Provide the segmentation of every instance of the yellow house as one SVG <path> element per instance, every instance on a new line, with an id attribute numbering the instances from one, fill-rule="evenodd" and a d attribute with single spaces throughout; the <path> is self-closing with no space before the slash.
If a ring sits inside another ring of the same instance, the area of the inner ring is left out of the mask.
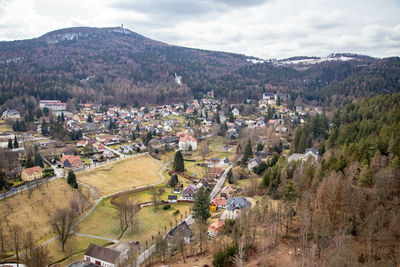
<path id="1" fill-rule="evenodd" d="M 42 168 L 38 166 L 33 166 L 35 167 L 28 168 L 23 170 L 21 174 L 21 179 L 25 181 L 30 181 L 41 178 L 43 177 Z"/>

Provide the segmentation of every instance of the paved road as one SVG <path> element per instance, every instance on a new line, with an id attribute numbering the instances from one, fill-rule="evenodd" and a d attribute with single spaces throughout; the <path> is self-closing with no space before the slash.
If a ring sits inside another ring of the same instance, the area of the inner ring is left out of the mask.
<path id="1" fill-rule="evenodd" d="M 229 171 L 234 166 L 230 165 L 229 165 L 227 169 L 224 172 L 210 194 L 210 200 L 214 199 L 217 194 L 218 194 L 226 180 L 227 174 Z M 136 266 L 138 267 L 145 262 L 145 260 L 149 258 L 154 251 L 155 250 L 155 246 L 153 243 L 153 245 L 139 255 L 137 259 L 137 263 Z M 185 220 L 188 225 L 191 225 L 194 221 L 194 220 L 191 214 L 185 219 Z M 168 165 L 169 164 L 165 165 L 168 166 Z"/>

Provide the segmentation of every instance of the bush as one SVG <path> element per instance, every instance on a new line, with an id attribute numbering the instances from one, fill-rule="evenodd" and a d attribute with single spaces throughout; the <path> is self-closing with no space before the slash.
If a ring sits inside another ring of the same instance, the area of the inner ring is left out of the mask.
<path id="1" fill-rule="evenodd" d="M 171 205 L 169 204 L 167 204 L 162 207 L 164 208 L 162 209 L 167 210 L 171 208 Z"/>
<path id="2" fill-rule="evenodd" d="M 173 212 L 173 215 L 176 216 L 181 212 L 178 210 L 177 210 Z"/>

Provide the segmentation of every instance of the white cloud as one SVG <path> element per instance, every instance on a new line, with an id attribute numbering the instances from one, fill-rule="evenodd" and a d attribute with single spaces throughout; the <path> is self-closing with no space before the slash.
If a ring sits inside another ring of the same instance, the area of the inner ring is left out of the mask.
<path id="1" fill-rule="evenodd" d="M 0 40 L 9 40 L 36 37 L 54 29 L 75 26 L 93 26 L 100 27 L 122 25 L 145 36 L 171 44 L 207 49 L 240 53 L 263 58 L 281 58 L 299 55 L 312 55 L 323 56 L 331 53 L 342 52 L 361 53 L 379 57 L 400 55 L 400 6 L 397 0 L 384 0 L 380 1 L 370 0 L 358 1 L 338 0 L 334 1 L 318 0 L 253 0 L 249 1 L 213 0 L 146 0 L 71 0 L 62 2 L 51 0 L 0 0 Z"/>

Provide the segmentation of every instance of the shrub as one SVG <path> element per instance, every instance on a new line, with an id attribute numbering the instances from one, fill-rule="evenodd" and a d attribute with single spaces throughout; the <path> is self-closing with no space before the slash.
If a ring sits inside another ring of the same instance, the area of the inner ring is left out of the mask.
<path id="1" fill-rule="evenodd" d="M 167 210 L 171 208 L 171 205 L 169 204 L 167 204 L 162 207 L 164 208 L 162 209 Z"/>
<path id="2" fill-rule="evenodd" d="M 177 210 L 173 212 L 173 215 L 176 216 L 181 212 L 178 210 Z"/>

